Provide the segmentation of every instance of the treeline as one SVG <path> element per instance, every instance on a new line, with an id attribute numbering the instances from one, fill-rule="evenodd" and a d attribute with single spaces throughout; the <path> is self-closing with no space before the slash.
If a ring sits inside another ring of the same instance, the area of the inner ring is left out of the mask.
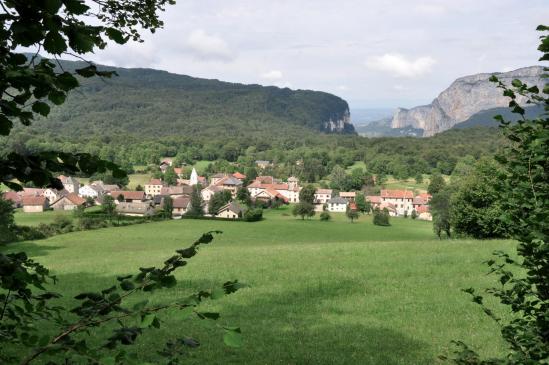
<path id="1" fill-rule="evenodd" d="M 134 165 L 158 164 L 161 159 L 166 156 L 175 158 L 177 164 L 191 164 L 201 160 L 216 161 L 210 172 L 232 172 L 252 167 L 256 160 L 266 160 L 274 162 L 274 166 L 265 172 L 281 178 L 294 175 L 307 182 L 316 182 L 327 177 L 336 165 L 347 168 L 357 161 L 365 161 L 368 172 L 378 175 L 393 175 L 400 179 L 438 171 L 444 174 L 451 174 L 459 160 L 467 155 L 476 159 L 494 154 L 501 145 L 502 139 L 497 129 L 479 128 L 451 130 L 429 138 L 366 138 L 355 136 L 329 135 L 302 130 L 299 134 L 266 133 L 254 136 L 245 134 L 235 137 L 219 134 L 214 137 L 204 136 L 197 132 L 191 136 L 156 137 L 144 135 L 140 138 L 131 135 L 91 133 L 68 137 L 61 133 L 43 133 L 33 128 L 18 131 L 14 136 L 0 144 L 0 153 L 4 154 L 10 151 L 33 152 L 54 149 L 70 152 L 88 152 L 119 164 L 131 172 Z"/>

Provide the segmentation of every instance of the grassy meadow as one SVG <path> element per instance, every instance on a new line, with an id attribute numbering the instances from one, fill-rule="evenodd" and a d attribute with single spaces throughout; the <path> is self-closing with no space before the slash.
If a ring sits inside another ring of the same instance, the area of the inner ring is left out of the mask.
<path id="1" fill-rule="evenodd" d="M 438 364 L 437 356 L 445 352 L 453 339 L 464 340 L 485 355 L 495 355 L 502 350 L 497 334 L 499 330 L 460 289 L 470 287 L 482 288 L 493 284 L 494 277 L 485 276 L 486 268 L 482 263 L 495 249 L 513 250 L 512 241 L 439 240 L 434 237 L 430 223 L 405 219 L 392 219 L 392 227 L 376 227 L 366 215 L 352 225 L 341 213 L 328 222 L 294 219 L 287 208 L 266 212 L 266 220 L 256 223 L 189 220 L 178 220 L 65 234 L 41 241 L 13 244 L 10 249 L 24 249 L 58 275 L 59 282 L 54 289 L 65 294 L 64 305 L 71 306 L 69 298 L 80 292 L 106 288 L 115 282 L 115 276 L 136 272 L 138 267 L 158 265 L 175 250 L 185 247 L 205 231 L 218 229 L 225 231 L 176 274 L 180 280 L 176 288 L 158 293 L 154 300 L 159 303 L 169 301 L 196 290 L 215 287 L 228 280 L 238 279 L 251 286 L 221 300 L 205 304 L 202 309 L 221 311 L 220 323 L 241 327 L 245 345 L 237 350 L 222 345 L 222 332 L 209 322 L 196 319 L 182 319 L 176 311 L 164 314 L 164 326 L 158 330 L 152 330 L 139 341 L 138 349 L 151 363 L 155 363 L 154 352 L 169 338 L 179 336 L 195 336 L 203 345 L 189 353 L 188 364 Z"/>

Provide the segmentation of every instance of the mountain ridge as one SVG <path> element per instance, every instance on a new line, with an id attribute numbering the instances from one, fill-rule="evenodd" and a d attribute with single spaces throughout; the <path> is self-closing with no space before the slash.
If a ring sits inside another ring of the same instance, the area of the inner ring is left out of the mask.
<path id="1" fill-rule="evenodd" d="M 305 129 L 324 133 L 355 134 L 354 127 L 350 121 L 349 107 L 346 101 L 335 95 L 320 91 L 298 90 L 253 84 L 249 85 L 195 77 L 148 68 L 123 68 L 111 66 L 97 65 L 102 70 L 116 71 L 118 75 L 108 79 L 93 78 L 81 80 L 81 86 L 68 97 L 65 104 L 53 107 L 50 115 L 37 121 L 36 128 L 45 131 L 53 129 L 65 133 L 84 133 L 102 128 L 108 131 L 119 133 L 133 133 L 139 130 L 143 133 L 159 136 L 166 135 L 184 135 L 200 133 L 200 128 L 209 134 L 217 129 L 217 133 L 243 133 L 282 129 Z M 61 67 L 68 70 L 87 66 L 83 61 L 61 61 Z"/>
<path id="2" fill-rule="evenodd" d="M 501 90 L 493 83 L 488 80 L 491 75 L 497 75 L 503 83 L 510 85 L 513 79 L 519 79 L 531 86 L 537 85 L 542 90 L 544 82 L 541 77 L 543 66 L 530 66 L 507 72 L 483 73 L 465 76 L 458 78 L 435 98 L 431 104 L 419 106 L 410 109 L 400 108 L 396 110 L 391 123 L 392 128 L 412 127 L 424 130 L 424 136 L 431 136 L 451 128 L 455 125 L 464 122 L 475 114 L 485 110 L 507 106 L 509 98 L 503 96 Z M 522 105 L 526 101 L 524 97 L 520 96 L 516 100 Z"/>

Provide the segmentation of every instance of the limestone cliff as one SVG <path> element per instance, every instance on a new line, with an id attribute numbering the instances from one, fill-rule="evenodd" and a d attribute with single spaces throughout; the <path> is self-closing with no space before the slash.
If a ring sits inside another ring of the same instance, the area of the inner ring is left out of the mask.
<path id="1" fill-rule="evenodd" d="M 409 109 L 397 108 L 391 123 L 391 128 L 402 128 L 408 126 L 424 130 L 424 136 L 430 136 L 446 130 L 461 122 L 465 121 L 478 112 L 489 109 L 507 106 L 510 99 L 502 95 L 502 90 L 497 88 L 495 84 L 489 81 L 490 73 L 483 73 L 460 78 L 453 82 L 450 87 L 445 90 L 429 105 L 420 106 Z M 532 66 L 505 73 L 496 73 L 499 79 L 506 84 L 510 85 L 513 79 L 518 79 L 531 86 L 537 85 L 541 90 L 546 81 L 541 78 L 543 67 L 539 66 Z M 519 97 L 517 101 L 523 105 L 526 99 Z"/>

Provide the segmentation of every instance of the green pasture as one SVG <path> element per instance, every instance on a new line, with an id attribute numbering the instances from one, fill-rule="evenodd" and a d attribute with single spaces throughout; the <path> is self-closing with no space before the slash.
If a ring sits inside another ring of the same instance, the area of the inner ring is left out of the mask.
<path id="1" fill-rule="evenodd" d="M 241 327 L 244 338 L 243 348 L 235 349 L 224 346 L 221 331 L 208 321 L 184 318 L 176 311 L 164 313 L 162 328 L 149 331 L 139 342 L 137 349 L 150 363 L 156 363 L 155 353 L 168 338 L 192 336 L 202 342 L 200 347 L 189 352 L 187 364 L 373 364 L 401 365 L 440 364 L 437 356 L 447 351 L 451 340 L 462 339 L 485 355 L 496 355 L 502 351 L 497 327 L 460 289 L 469 287 L 484 288 L 496 283 L 482 263 L 495 249 L 514 250 L 512 241 L 439 240 L 433 235 L 431 223 L 406 219 L 392 219 L 390 228 L 374 226 L 367 215 L 352 224 L 341 213 L 329 222 L 321 222 L 317 218 L 303 221 L 292 217 L 287 208 L 266 212 L 264 221 L 254 223 L 199 220 L 178 220 L 64 234 L 44 240 L 10 245 L 10 250 L 24 249 L 37 260 L 53 270 L 60 281 L 53 289 L 64 294 L 64 305 L 71 308 L 71 297 L 80 292 L 106 288 L 116 281 L 115 276 L 136 272 L 139 267 L 159 265 L 177 249 L 187 246 L 202 233 L 211 230 L 220 230 L 224 232 L 177 273 L 178 287 L 155 294 L 154 303 L 168 302 L 197 290 L 215 287 L 228 280 L 238 279 L 251 286 L 221 300 L 203 305 L 203 311 L 221 311 L 219 323 Z"/>

